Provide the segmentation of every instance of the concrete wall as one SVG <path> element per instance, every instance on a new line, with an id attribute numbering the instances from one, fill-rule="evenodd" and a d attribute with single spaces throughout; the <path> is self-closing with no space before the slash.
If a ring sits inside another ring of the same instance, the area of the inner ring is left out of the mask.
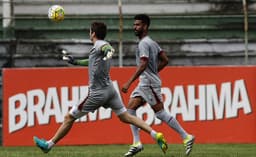
<path id="1" fill-rule="evenodd" d="M 42 40 L 19 40 L 17 41 L 13 41 L 11 46 L 7 41 L 0 43 L 1 56 L 0 63 L 2 67 L 41 67 L 64 66 L 72 66 L 60 60 L 61 56 L 60 50 L 65 49 L 76 58 L 87 58 L 89 54 L 88 53 L 91 47 L 91 42 L 87 40 L 79 40 L 75 41 L 61 40 L 52 41 Z M 202 40 L 191 40 L 173 41 L 159 42 L 161 47 L 166 51 L 170 59 L 170 66 L 217 65 L 241 65 L 245 64 L 245 48 L 243 40 Z M 136 42 L 124 42 L 123 52 L 124 66 L 134 66 L 135 64 L 134 54 L 137 44 Z M 253 65 L 256 63 L 256 42 L 251 41 L 248 46 L 248 64 Z M 118 66 L 118 50 L 114 57 L 113 65 Z M 118 49 L 118 42 L 113 41 L 111 43 L 117 51 Z M 12 51 L 12 53 L 8 52 Z"/>
<path id="2" fill-rule="evenodd" d="M 123 6 L 123 14 L 134 14 L 142 12 L 152 14 L 182 14 L 186 13 L 189 14 L 199 13 L 214 12 L 216 13 L 221 12 L 236 12 L 242 9 L 242 0 L 213 0 L 209 1 L 201 0 L 143 0 L 122 0 Z M 80 15 L 85 14 L 118 14 L 117 0 L 60 0 L 56 1 L 50 0 L 13 0 L 15 5 L 14 8 L 16 14 L 47 14 L 47 11 L 50 5 L 57 4 L 64 6 L 66 11 L 67 15 L 78 14 Z M 255 0 L 249 0 L 248 2 L 249 6 L 248 7 L 249 11 L 255 11 L 256 7 Z"/>

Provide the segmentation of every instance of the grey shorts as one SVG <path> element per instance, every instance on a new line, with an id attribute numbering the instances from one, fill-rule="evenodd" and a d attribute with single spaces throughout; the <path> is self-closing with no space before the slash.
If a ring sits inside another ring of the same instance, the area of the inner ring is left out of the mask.
<path id="1" fill-rule="evenodd" d="M 78 119 L 79 118 L 85 115 L 90 112 L 93 112 L 99 108 L 99 107 L 110 108 L 114 111 L 116 115 L 119 115 L 127 110 L 122 101 L 120 97 L 115 89 L 112 84 L 104 88 L 98 89 L 90 89 L 88 93 L 88 95 L 80 104 L 76 105 L 73 106 L 69 113 L 74 117 Z"/>
<path id="2" fill-rule="evenodd" d="M 161 89 L 160 85 L 159 87 L 143 86 L 137 86 L 134 90 L 131 95 L 132 98 L 137 97 L 142 97 L 148 104 L 152 106 L 157 104 L 158 103 L 163 101 L 162 95 L 161 93 Z"/>

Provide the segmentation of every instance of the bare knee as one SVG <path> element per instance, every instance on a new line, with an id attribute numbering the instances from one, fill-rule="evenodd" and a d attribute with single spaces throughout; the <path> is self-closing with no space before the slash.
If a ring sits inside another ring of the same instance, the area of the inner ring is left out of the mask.
<path id="1" fill-rule="evenodd" d="M 159 102 L 155 105 L 151 106 L 155 113 L 156 113 L 161 110 L 164 109 L 163 103 L 161 102 Z"/>
<path id="2" fill-rule="evenodd" d="M 127 108 L 129 109 L 136 110 L 141 106 L 145 103 L 144 102 L 142 98 L 140 97 L 134 97 L 136 98 L 131 98 L 129 101 Z"/>

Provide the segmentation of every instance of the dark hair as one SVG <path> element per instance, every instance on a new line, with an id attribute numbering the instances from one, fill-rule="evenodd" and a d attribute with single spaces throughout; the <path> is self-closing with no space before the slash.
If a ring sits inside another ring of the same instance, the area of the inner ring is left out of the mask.
<path id="1" fill-rule="evenodd" d="M 149 27 L 150 25 L 150 17 L 148 15 L 144 14 L 137 14 L 136 16 L 135 14 L 134 20 L 140 20 L 144 23 Z"/>
<path id="2" fill-rule="evenodd" d="M 92 22 L 91 25 L 91 32 L 95 32 L 95 34 L 97 38 L 102 40 L 106 37 L 107 31 L 107 25 L 106 27 L 105 23 L 101 22 Z"/>

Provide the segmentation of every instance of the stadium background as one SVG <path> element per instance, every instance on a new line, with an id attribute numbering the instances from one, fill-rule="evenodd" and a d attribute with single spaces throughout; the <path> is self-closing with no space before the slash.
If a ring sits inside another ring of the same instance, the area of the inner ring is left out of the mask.
<path id="1" fill-rule="evenodd" d="M 225 0 L 221 1 L 217 0 L 207 1 L 193 0 L 195 1 L 185 0 L 179 1 L 161 0 L 157 1 L 149 0 L 123 0 L 123 22 L 124 26 L 123 35 L 123 66 L 134 66 L 134 59 L 133 50 L 136 45 L 136 39 L 133 34 L 132 30 L 133 14 L 144 12 L 150 14 L 152 18 L 151 32 L 150 35 L 159 42 L 162 47 L 166 50 L 171 61 L 169 66 L 191 66 L 238 65 L 254 65 L 255 61 L 255 54 L 256 46 L 255 42 L 256 34 L 255 28 L 256 20 L 256 0 L 247 1 L 248 7 L 248 45 L 245 45 L 244 16 L 242 1 L 235 0 L 233 1 Z M 59 60 L 59 53 L 60 49 L 66 49 L 78 58 L 88 55 L 88 50 L 91 45 L 88 39 L 88 27 L 90 22 L 94 20 L 101 20 L 106 22 L 109 27 L 109 32 L 107 38 L 119 51 L 119 19 L 117 1 L 111 0 L 107 1 L 79 0 L 61 0 L 57 2 L 64 7 L 66 12 L 66 19 L 60 24 L 53 23 L 48 20 L 46 15 L 48 7 L 56 2 L 51 0 L 13 0 L 13 8 L 14 14 L 12 20 L 13 22 L 10 28 L 2 27 L 0 31 L 2 38 L 0 41 L 0 63 L 2 68 L 27 67 L 64 67 L 69 65 Z M 114 65 L 118 66 L 120 64 L 117 52 L 114 58 Z M 0 9 L 3 16 L 4 10 L 3 5 Z M 2 3 L 8 3 L 8 0 L 3 0 Z M 3 26 L 4 16 L 1 21 Z M 248 54 L 244 53 L 247 49 Z"/>

